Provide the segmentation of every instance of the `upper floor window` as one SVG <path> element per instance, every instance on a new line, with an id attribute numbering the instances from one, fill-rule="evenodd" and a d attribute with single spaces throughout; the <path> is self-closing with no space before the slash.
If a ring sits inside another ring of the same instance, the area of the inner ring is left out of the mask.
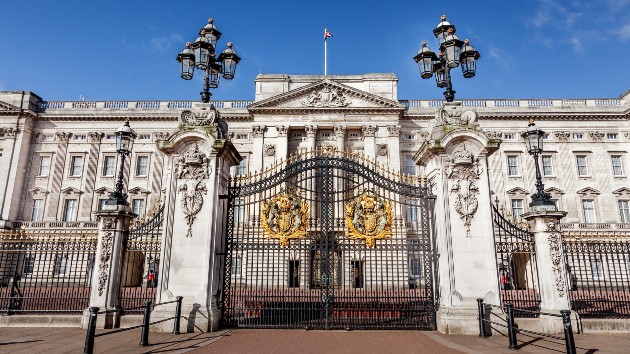
<path id="1" fill-rule="evenodd" d="M 620 222 L 623 223 L 630 223 L 630 204 L 629 200 L 619 200 L 618 203 L 619 212 L 620 216 Z"/>
<path id="2" fill-rule="evenodd" d="M 242 134 L 236 134 L 235 137 L 236 140 L 248 140 L 249 136 L 248 134 L 244 134 L 240 133 Z"/>
<path id="3" fill-rule="evenodd" d="M 358 139 L 360 136 L 361 135 L 357 132 L 349 132 L 348 135 L 349 138 L 352 139 Z"/>
<path id="4" fill-rule="evenodd" d="M 147 156 L 139 156 L 137 157 L 136 166 L 136 176 L 147 176 L 148 174 L 148 169 L 149 157 Z"/>
<path id="5" fill-rule="evenodd" d="M 25 275 L 30 275 L 33 273 L 35 264 L 35 257 L 33 256 L 27 256 L 24 261 L 23 271 L 22 274 Z"/>
<path id="6" fill-rule="evenodd" d="M 591 261 L 591 270 L 592 278 L 597 279 L 602 279 L 604 278 L 604 274 L 603 263 L 601 257 L 597 256 L 598 257 L 591 258 L 590 263 Z"/>
<path id="7" fill-rule="evenodd" d="M 588 174 L 587 163 L 587 159 L 586 155 L 577 155 L 576 158 L 576 163 L 578 172 L 578 176 L 587 176 Z"/>
<path id="8" fill-rule="evenodd" d="M 401 139 L 404 140 L 408 141 L 415 140 L 415 135 L 410 133 L 404 133 L 401 135 Z"/>
<path id="9" fill-rule="evenodd" d="M 134 213 L 140 217 L 141 219 L 144 214 L 145 205 L 145 201 L 142 199 L 133 199 L 132 202 L 133 213 Z"/>
<path id="10" fill-rule="evenodd" d="M 613 176 L 623 176 L 623 169 L 621 155 L 613 155 L 612 157 L 611 155 L 611 160 L 612 166 Z"/>
<path id="11" fill-rule="evenodd" d="M 39 176 L 48 176 L 50 172 L 50 168 L 51 158 L 50 156 L 41 156 L 40 161 Z"/>
<path id="12" fill-rule="evenodd" d="M 523 200 L 521 199 L 512 199 L 511 204 L 512 213 L 515 218 L 520 219 L 522 214 L 524 213 L 524 207 Z"/>
<path id="13" fill-rule="evenodd" d="M 103 162 L 102 175 L 105 176 L 114 176 L 115 174 L 116 161 L 116 157 L 114 156 L 105 156 Z"/>
<path id="14" fill-rule="evenodd" d="M 549 133 L 544 133 L 543 138 L 543 140 L 550 140 L 551 138 L 551 134 Z"/>
<path id="15" fill-rule="evenodd" d="M 582 200 L 582 205 L 584 220 L 585 223 L 596 223 L 596 216 L 595 209 L 594 200 L 590 199 L 586 199 Z"/>
<path id="16" fill-rule="evenodd" d="M 65 201 L 63 217 L 63 221 L 66 222 L 74 222 L 76 221 L 77 213 L 77 207 L 78 201 L 75 199 L 66 199 Z"/>
<path id="17" fill-rule="evenodd" d="M 98 202 L 98 209 L 99 211 L 103 210 L 103 208 L 106 204 L 108 199 L 99 199 Z"/>
<path id="18" fill-rule="evenodd" d="M 72 136 L 72 140 L 79 140 L 83 141 L 87 138 L 85 134 L 75 134 Z"/>
<path id="19" fill-rule="evenodd" d="M 542 170 L 543 176 L 552 176 L 553 174 L 552 160 L 552 156 L 548 155 L 543 155 L 542 158 Z"/>
<path id="20" fill-rule="evenodd" d="M 237 166 L 236 169 L 236 176 L 243 176 L 247 174 L 247 161 L 248 161 L 246 157 L 244 157 Z"/>
<path id="21" fill-rule="evenodd" d="M 573 133 L 572 135 L 572 139 L 577 140 L 583 140 L 584 138 L 584 133 Z"/>
<path id="22" fill-rule="evenodd" d="M 138 136 L 138 140 L 150 140 L 151 138 L 151 134 L 139 134 Z"/>
<path id="23" fill-rule="evenodd" d="M 509 155 L 507 156 L 508 168 L 508 175 L 511 176 L 517 176 L 519 175 L 518 164 L 518 156 L 516 155 Z"/>
<path id="24" fill-rule="evenodd" d="M 418 258 L 410 258 L 409 263 L 410 272 L 410 276 L 415 277 L 419 277 L 420 275 L 420 271 L 421 267 L 420 266 L 420 259 Z"/>
<path id="25" fill-rule="evenodd" d="M 507 140 L 516 140 L 517 138 L 517 137 L 516 133 L 504 133 L 503 136 L 504 139 Z"/>
<path id="26" fill-rule="evenodd" d="M 56 275 L 66 275 L 68 271 L 68 256 L 63 255 L 58 257 L 56 263 L 55 267 L 56 269 Z"/>
<path id="27" fill-rule="evenodd" d="M 31 219 L 33 221 L 42 221 L 43 217 L 44 201 L 43 199 L 35 199 L 33 202 L 32 214 Z"/>
<path id="28" fill-rule="evenodd" d="M 83 156 L 72 156 L 71 161 L 70 172 L 70 176 L 80 176 L 82 172 L 83 162 Z"/>
<path id="29" fill-rule="evenodd" d="M 410 155 L 405 155 L 404 158 L 404 169 L 405 167 L 404 173 L 411 175 L 416 175 L 416 170 L 417 170 L 415 162 L 413 161 L 413 157 Z"/>
<path id="30" fill-rule="evenodd" d="M 607 133 L 606 136 L 607 140 L 617 140 L 618 138 L 618 134 L 616 133 Z"/>
<path id="31" fill-rule="evenodd" d="M 244 201 L 240 199 L 235 200 L 234 217 L 234 223 L 238 224 L 239 223 L 243 223 L 245 218 L 245 208 Z"/>

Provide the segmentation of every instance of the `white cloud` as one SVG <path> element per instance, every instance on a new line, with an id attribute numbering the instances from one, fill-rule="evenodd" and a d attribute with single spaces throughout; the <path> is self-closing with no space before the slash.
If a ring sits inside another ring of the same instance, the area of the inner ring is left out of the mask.
<path id="1" fill-rule="evenodd" d="M 491 43 L 487 48 L 487 55 L 496 62 L 497 62 L 499 66 L 505 70 L 510 72 L 514 70 L 514 59 L 504 50 Z"/>
<path id="2" fill-rule="evenodd" d="M 177 34 L 172 34 L 169 36 L 155 37 L 151 39 L 149 43 L 151 48 L 155 51 L 162 52 L 166 52 L 170 51 L 173 45 L 179 43 L 183 47 L 185 40 L 181 35 Z"/>
<path id="3" fill-rule="evenodd" d="M 619 37 L 621 41 L 626 41 L 630 40 L 630 23 L 628 23 L 624 25 L 617 31 L 617 34 Z"/>

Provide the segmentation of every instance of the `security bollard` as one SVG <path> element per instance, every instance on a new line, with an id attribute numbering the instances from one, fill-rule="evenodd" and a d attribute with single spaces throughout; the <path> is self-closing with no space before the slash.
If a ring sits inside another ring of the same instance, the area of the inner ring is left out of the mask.
<path id="1" fill-rule="evenodd" d="M 576 354 L 576 349 L 573 334 L 571 320 L 570 316 L 572 312 L 569 310 L 561 310 L 562 319 L 564 330 L 565 341 L 566 349 L 566 354 Z"/>
<path id="2" fill-rule="evenodd" d="M 176 335 L 180 334 L 180 323 L 181 315 L 182 301 L 183 297 L 181 296 L 177 296 L 176 299 L 177 303 L 176 306 L 176 310 L 174 324 L 173 330 L 172 334 Z"/>
<path id="3" fill-rule="evenodd" d="M 482 337 L 487 337 L 487 334 L 485 333 L 484 312 L 483 299 L 481 298 L 477 298 L 478 308 L 479 331 L 479 336 Z"/>
<path id="4" fill-rule="evenodd" d="M 90 307 L 89 310 L 90 314 L 89 315 L 89 319 L 84 348 L 84 354 L 92 354 L 94 349 L 95 332 L 99 307 Z"/>
<path id="5" fill-rule="evenodd" d="M 516 333 L 516 328 L 514 320 L 514 313 L 513 304 L 506 304 L 507 310 L 508 335 L 509 339 L 509 349 L 521 349 L 518 347 Z"/>
<path id="6" fill-rule="evenodd" d="M 139 345 L 140 346 L 148 346 L 149 344 L 148 339 L 149 333 L 150 317 L 152 301 L 148 300 L 145 304 L 143 320 L 141 335 L 141 339 Z"/>

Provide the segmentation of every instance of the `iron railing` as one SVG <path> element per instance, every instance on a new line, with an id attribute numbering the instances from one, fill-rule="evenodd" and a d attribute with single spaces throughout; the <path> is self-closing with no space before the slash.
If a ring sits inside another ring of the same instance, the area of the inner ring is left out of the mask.
<path id="1" fill-rule="evenodd" d="M 536 261 L 536 251 L 533 233 L 528 230 L 527 223 L 512 216 L 510 212 L 506 212 L 504 207 L 499 206 L 498 199 L 492 208 L 494 234 L 496 257 L 501 303 L 512 303 L 518 308 L 533 311 L 540 311 L 540 300 L 538 272 Z M 533 317 L 532 313 L 516 310 L 515 317 Z"/>
<path id="2" fill-rule="evenodd" d="M 589 231 L 562 232 L 563 247 L 567 267 L 566 271 L 569 284 L 569 292 L 572 308 L 584 318 L 595 317 L 618 318 L 630 318 L 630 232 L 616 231 L 603 231 L 599 232 Z"/>
<path id="3" fill-rule="evenodd" d="M 8 314 L 62 312 L 66 313 L 81 312 L 89 306 L 92 275 L 97 244 L 98 230 L 27 230 L 0 230 L 0 310 Z"/>

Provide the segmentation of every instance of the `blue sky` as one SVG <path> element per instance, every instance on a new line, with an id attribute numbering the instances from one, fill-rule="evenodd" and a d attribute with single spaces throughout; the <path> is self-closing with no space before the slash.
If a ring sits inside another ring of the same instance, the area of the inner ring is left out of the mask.
<path id="1" fill-rule="evenodd" d="M 323 74 L 323 30 L 326 26 L 334 36 L 328 43 L 328 74 L 395 73 L 399 79 L 399 99 L 439 99 L 443 97 L 434 80 L 422 80 L 412 59 L 424 38 L 434 51 L 438 43 L 431 32 L 444 13 L 455 26 L 461 39 L 468 38 L 481 55 L 476 78 L 464 79 L 458 70 L 453 81 L 457 98 L 583 98 L 616 97 L 630 88 L 630 0 L 566 1 L 559 0 L 427 1 L 327 1 L 271 0 L 187 1 L 51 0 L 5 1 L 0 12 L 0 90 L 26 90 L 35 92 L 46 100 L 76 100 L 82 95 L 92 100 L 198 100 L 202 84 L 200 74 L 191 81 L 180 80 L 176 56 L 187 41 L 194 41 L 200 28 L 212 17 L 223 35 L 217 47 L 222 51 L 231 40 L 242 59 L 233 81 L 224 80 L 213 93 L 213 99 L 254 99 L 254 78 L 258 73 Z"/>

